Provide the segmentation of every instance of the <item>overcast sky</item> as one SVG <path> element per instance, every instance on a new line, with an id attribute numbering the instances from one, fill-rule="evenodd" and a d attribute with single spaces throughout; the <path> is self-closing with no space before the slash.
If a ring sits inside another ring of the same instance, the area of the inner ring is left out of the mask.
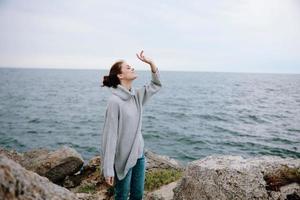
<path id="1" fill-rule="evenodd" d="M 136 57 L 135 53 L 143 49 L 147 55 L 153 59 L 161 70 L 248 72 L 292 73 L 300 73 L 300 0 L 204 0 L 160 1 L 156 0 L 148 1 L 117 1 L 83 0 L 0 0 L 0 67 L 63 68 L 108 69 L 117 59 L 124 59 L 136 69 L 148 69 L 147 65 L 142 64 Z"/>

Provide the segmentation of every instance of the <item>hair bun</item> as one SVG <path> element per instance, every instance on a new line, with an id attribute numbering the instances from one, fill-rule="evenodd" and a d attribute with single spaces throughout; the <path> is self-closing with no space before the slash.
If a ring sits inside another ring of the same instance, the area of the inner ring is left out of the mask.
<path id="1" fill-rule="evenodd" d="M 103 76 L 103 82 L 102 80 L 103 84 L 102 87 L 104 86 L 117 88 L 117 85 L 120 84 L 120 80 L 117 75 L 122 73 L 121 68 L 121 66 L 124 61 L 119 61 L 115 63 L 114 63 L 110 70 L 109 75 L 107 76 Z"/>
<path id="2" fill-rule="evenodd" d="M 104 86 L 117 88 L 117 85 L 120 84 L 120 81 L 117 75 L 109 75 L 107 76 L 103 76 L 103 83 L 102 87 Z"/>
<path id="3" fill-rule="evenodd" d="M 109 76 L 103 76 L 102 87 L 107 86 L 107 87 L 111 87 L 110 82 L 109 78 L 110 80 Z"/>

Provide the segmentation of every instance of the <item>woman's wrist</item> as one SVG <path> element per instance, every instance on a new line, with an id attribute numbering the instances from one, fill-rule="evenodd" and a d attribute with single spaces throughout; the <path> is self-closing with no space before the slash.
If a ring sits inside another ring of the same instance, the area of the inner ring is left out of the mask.
<path id="1" fill-rule="evenodd" d="M 149 63 L 149 64 L 151 68 L 152 73 L 156 73 L 157 69 L 157 68 L 153 61 L 152 61 L 150 62 Z"/>

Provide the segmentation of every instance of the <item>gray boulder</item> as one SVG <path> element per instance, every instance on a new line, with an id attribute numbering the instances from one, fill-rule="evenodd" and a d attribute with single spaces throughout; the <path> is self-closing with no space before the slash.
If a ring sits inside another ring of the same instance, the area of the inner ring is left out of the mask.
<path id="1" fill-rule="evenodd" d="M 35 172 L 42 176 L 49 178 L 52 182 L 57 183 L 63 180 L 66 176 L 71 175 L 79 171 L 83 165 L 84 161 L 79 153 L 75 149 L 65 146 L 63 146 L 55 151 L 51 151 L 46 149 L 35 149 L 24 153 L 22 162 L 19 163 L 27 169 Z"/>
<path id="2" fill-rule="evenodd" d="M 194 161 L 188 164 L 183 177 L 177 186 L 174 190 L 174 199 L 179 200 L 206 200 L 210 199 L 217 200 L 248 200 L 252 199 L 263 200 L 280 200 L 299 199 L 300 195 L 299 179 L 300 169 L 300 159 L 284 158 L 270 156 L 266 156 L 246 159 L 239 156 L 210 156 L 203 159 Z M 294 176 L 287 181 L 285 181 L 285 185 L 279 185 L 280 187 L 277 191 L 268 189 L 268 184 L 265 179 L 267 177 L 275 173 L 283 167 L 295 170 Z"/>
<path id="3" fill-rule="evenodd" d="M 154 191 L 146 193 L 145 196 L 145 200 L 173 200 L 173 196 L 174 196 L 173 190 L 176 186 L 179 183 L 176 181 L 163 186 L 160 188 Z"/>
<path id="4" fill-rule="evenodd" d="M 171 169 L 182 170 L 184 169 L 183 165 L 176 160 L 168 157 L 168 156 L 159 155 L 152 152 L 148 150 L 145 151 L 146 163 L 146 170 L 149 171 L 157 169 Z"/>
<path id="5" fill-rule="evenodd" d="M 20 200 L 46 200 L 50 199 L 55 200 L 76 200 L 78 199 L 75 194 L 64 188 L 50 182 L 47 178 L 39 176 L 39 175 L 31 171 L 29 171 L 24 168 L 17 163 L 3 155 L 0 155 L 0 199 L 11 200 L 9 199 Z"/>
<path id="6" fill-rule="evenodd" d="M 100 168 L 101 164 L 101 160 L 100 156 L 95 156 L 85 165 L 82 168 L 80 172 L 73 175 L 68 176 L 64 179 L 63 183 L 63 187 L 68 188 L 73 188 L 77 186 L 82 185 L 82 182 L 86 182 L 91 183 L 89 182 L 97 183 L 98 185 L 104 182 L 105 180 L 106 179 L 102 176 L 102 172 Z"/>
<path id="7" fill-rule="evenodd" d="M 23 154 L 16 151 L 17 150 L 9 149 L 11 150 L 0 147 L 0 155 L 3 155 L 12 160 L 20 164 L 22 162 L 23 158 Z"/>

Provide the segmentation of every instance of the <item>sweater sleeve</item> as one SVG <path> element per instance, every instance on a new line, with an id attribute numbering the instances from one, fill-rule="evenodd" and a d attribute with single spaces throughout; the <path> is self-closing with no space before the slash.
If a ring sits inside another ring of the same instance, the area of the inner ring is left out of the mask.
<path id="1" fill-rule="evenodd" d="M 143 106 L 150 98 L 150 97 L 160 90 L 161 86 L 160 78 L 158 68 L 155 73 L 151 72 L 152 78 L 150 83 L 141 88 L 137 90 L 137 94 L 140 100 L 140 103 L 141 101 Z"/>
<path id="2" fill-rule="evenodd" d="M 102 136 L 102 153 L 103 165 L 102 165 L 104 177 L 113 177 L 114 175 L 114 163 L 116 148 L 118 133 L 119 110 L 119 107 L 117 103 L 109 100 L 106 111 L 104 124 Z"/>

